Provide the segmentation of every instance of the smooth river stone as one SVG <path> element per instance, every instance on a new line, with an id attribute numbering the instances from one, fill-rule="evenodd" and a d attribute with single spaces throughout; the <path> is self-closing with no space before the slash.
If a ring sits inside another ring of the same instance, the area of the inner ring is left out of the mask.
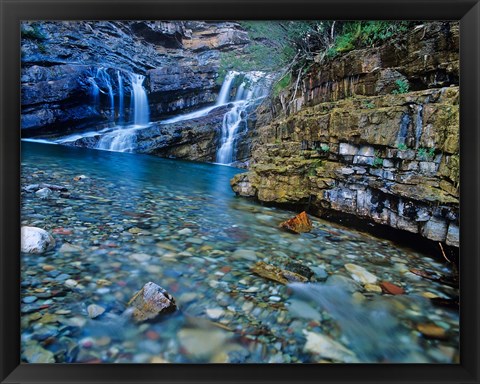
<path id="1" fill-rule="evenodd" d="M 35 227 L 23 226 L 21 229 L 21 252 L 27 253 L 40 254 L 52 249 L 55 245 L 55 241 L 53 237 L 46 231 L 40 228 Z"/>
<path id="2" fill-rule="evenodd" d="M 177 309 L 174 298 L 164 289 L 158 285 L 152 282 L 147 282 L 141 290 L 136 293 L 129 302 L 128 305 L 133 308 L 133 319 L 137 322 L 153 319 L 162 314 L 173 312 Z"/>
<path id="3" fill-rule="evenodd" d="M 31 345 L 26 347 L 23 353 L 23 357 L 25 358 L 27 362 L 32 363 L 55 363 L 55 359 L 53 353 L 41 347 L 41 346 L 37 344 L 35 345 Z"/>
<path id="4" fill-rule="evenodd" d="M 303 333 L 305 334 L 307 341 L 304 347 L 304 351 L 319 355 L 320 357 L 346 363 L 352 363 L 358 361 L 354 353 L 339 343 L 325 335 L 304 330 Z"/>
<path id="5" fill-rule="evenodd" d="M 95 304 L 92 304 L 87 307 L 87 310 L 89 317 L 93 319 L 99 316 L 105 312 L 105 308 Z"/>
<path id="6" fill-rule="evenodd" d="M 360 282 L 364 284 L 373 284 L 377 282 L 378 278 L 374 275 L 366 270 L 366 269 L 360 266 L 353 264 L 345 264 L 345 267 L 355 281 Z"/>

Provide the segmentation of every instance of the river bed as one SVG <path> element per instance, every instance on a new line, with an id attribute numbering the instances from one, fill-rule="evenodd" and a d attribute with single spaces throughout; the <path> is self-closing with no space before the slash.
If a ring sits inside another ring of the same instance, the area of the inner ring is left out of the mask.
<path id="1" fill-rule="evenodd" d="M 459 289 L 412 274 L 413 269 L 450 277 L 450 265 L 389 241 L 315 218 L 312 232 L 298 235 L 280 230 L 279 223 L 294 216 L 292 212 L 260 205 L 235 196 L 228 181 L 241 170 L 226 166 L 157 158 L 153 156 L 22 142 L 22 187 L 37 183 L 48 183 L 66 187 L 68 192 L 55 192 L 46 200 L 32 193 L 22 192 L 21 225 L 40 227 L 52 233 L 56 241 L 55 249 L 41 255 L 22 254 L 22 359 L 29 362 L 88 363 L 344 363 L 364 362 L 449 363 L 459 362 L 459 308 L 433 305 L 430 298 L 456 299 Z M 127 302 L 150 280 L 166 289 L 175 299 L 179 310 L 154 322 L 136 324 L 127 316 Z M 309 283 L 286 286 L 251 273 L 251 267 L 260 261 L 283 268 L 303 266 L 313 273 Z M 384 294 L 377 284 L 363 284 L 348 265 L 353 265 L 372 273 L 377 282 L 388 282 L 404 290 L 403 295 Z M 90 318 L 86 308 L 93 303 L 105 310 L 99 317 Z"/>

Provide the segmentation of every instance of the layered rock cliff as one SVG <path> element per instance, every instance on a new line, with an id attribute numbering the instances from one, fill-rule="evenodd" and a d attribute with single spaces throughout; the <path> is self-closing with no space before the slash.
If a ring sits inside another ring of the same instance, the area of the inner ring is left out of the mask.
<path id="1" fill-rule="evenodd" d="M 317 65 L 309 71 L 297 88 L 294 84 L 278 96 L 266 101 L 258 110 L 258 121 L 249 173 L 237 175 L 232 181 L 232 187 L 237 194 L 251 197 L 263 202 L 306 208 L 312 213 L 323 217 L 350 216 L 415 234 L 456 247 L 459 243 L 459 27 L 457 22 L 433 22 L 418 26 L 405 35 L 389 41 L 380 47 L 356 50 Z"/>

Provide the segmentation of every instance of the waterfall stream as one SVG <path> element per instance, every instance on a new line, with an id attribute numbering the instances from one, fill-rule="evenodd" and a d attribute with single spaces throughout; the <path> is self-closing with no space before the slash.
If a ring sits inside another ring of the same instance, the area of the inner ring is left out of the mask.
<path id="1" fill-rule="evenodd" d="M 123 127 L 120 129 L 116 129 L 103 135 L 98 142 L 96 146 L 97 149 L 121 152 L 131 152 L 135 150 L 136 136 L 136 131 L 149 125 L 149 110 L 147 94 L 143 86 L 144 76 L 130 73 L 131 87 L 131 105 L 130 109 L 133 116 L 133 126 Z M 118 72 L 119 96 L 119 123 L 120 117 L 123 113 L 123 84 L 121 74 Z"/>
<path id="2" fill-rule="evenodd" d="M 119 100 L 118 115 L 118 123 L 121 124 L 124 122 L 124 98 L 123 79 L 120 72 L 121 71 L 117 71 L 118 85 L 118 96 Z"/>
<path id="3" fill-rule="evenodd" d="M 104 129 L 68 135 L 49 142 L 56 144 L 71 144 L 78 140 L 100 136 L 94 147 L 101 150 L 124 152 L 135 152 L 136 148 L 138 130 L 150 126 L 148 96 L 143 84 L 146 76 L 112 68 L 99 67 L 91 69 L 91 74 L 87 79 L 93 106 L 99 113 L 107 117 L 112 124 Z M 255 71 L 243 73 L 235 71 L 229 71 L 226 75 L 214 104 L 189 113 L 178 115 L 156 123 L 161 124 L 170 124 L 193 119 L 202 118 L 215 109 L 224 106 L 230 107 L 223 118 L 216 157 L 216 162 L 222 164 L 229 164 L 236 160 L 236 153 L 239 142 L 248 129 L 247 119 L 249 114 L 266 95 L 271 78 L 263 72 Z M 125 102 L 125 94 L 126 86 L 130 88 L 130 105 L 126 109 Z M 118 105 L 114 105 L 117 99 Z"/>
<path id="4" fill-rule="evenodd" d="M 241 83 L 237 88 L 232 107 L 224 116 L 221 133 L 220 146 L 217 152 L 216 161 L 221 164 L 229 164 L 236 160 L 235 156 L 236 142 L 238 140 L 237 133 L 242 130 L 245 131 L 248 129 L 247 119 L 248 115 L 248 109 L 253 109 L 263 97 L 265 97 L 268 89 L 264 80 L 266 79 L 265 73 L 261 72 L 249 72 L 245 74 L 232 71 L 228 73 L 222 86 L 219 99 L 226 103 L 228 102 L 232 91 L 232 87 L 235 83 L 236 78 L 242 76 Z"/>

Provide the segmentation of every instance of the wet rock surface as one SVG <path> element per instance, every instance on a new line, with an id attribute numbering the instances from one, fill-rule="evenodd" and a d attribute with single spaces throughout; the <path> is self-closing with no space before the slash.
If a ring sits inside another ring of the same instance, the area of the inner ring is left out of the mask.
<path id="1" fill-rule="evenodd" d="M 155 319 L 160 315 L 173 312 L 177 309 L 174 299 L 166 290 L 154 283 L 148 281 L 140 291 L 135 294 L 127 305 L 133 308 L 132 314 L 135 321 L 138 322 Z"/>
<path id="2" fill-rule="evenodd" d="M 22 225 L 43 228 L 55 238 L 55 247 L 42 254 L 21 253 L 21 297 L 22 361 L 69 363 L 266 363 L 372 362 L 414 362 L 447 363 L 458 361 L 459 320 L 458 305 L 432 305 L 432 297 L 449 304 L 458 299 L 458 289 L 440 279 L 425 278 L 409 270 L 423 271 L 423 276 L 449 276 L 453 273 L 444 260 L 434 260 L 421 253 L 375 237 L 312 217 L 313 228 L 310 233 L 295 234 L 282 231 L 278 225 L 292 216 L 291 212 L 263 206 L 235 197 L 227 182 L 239 171 L 228 167 L 156 158 L 152 156 L 104 152 L 85 149 L 23 143 L 22 186 L 42 183 L 63 186 L 69 193 L 54 191 L 52 198 L 44 200 L 27 191 L 22 192 Z M 144 282 L 158 282 L 174 298 L 181 310 L 151 321 L 135 323 L 127 304 Z M 251 269 L 258 261 L 292 273 L 314 274 L 309 283 L 296 283 L 303 287 L 301 293 L 289 283 L 284 285 L 253 273 Z M 405 289 L 404 295 L 386 294 L 366 284 L 356 283 L 345 264 L 355 264 L 378 278 L 377 284 L 389 282 Z M 76 252 L 59 252 L 64 243 L 76 247 Z M 87 177 L 75 181 L 79 174 Z M 326 290 L 318 292 L 317 284 Z"/>

